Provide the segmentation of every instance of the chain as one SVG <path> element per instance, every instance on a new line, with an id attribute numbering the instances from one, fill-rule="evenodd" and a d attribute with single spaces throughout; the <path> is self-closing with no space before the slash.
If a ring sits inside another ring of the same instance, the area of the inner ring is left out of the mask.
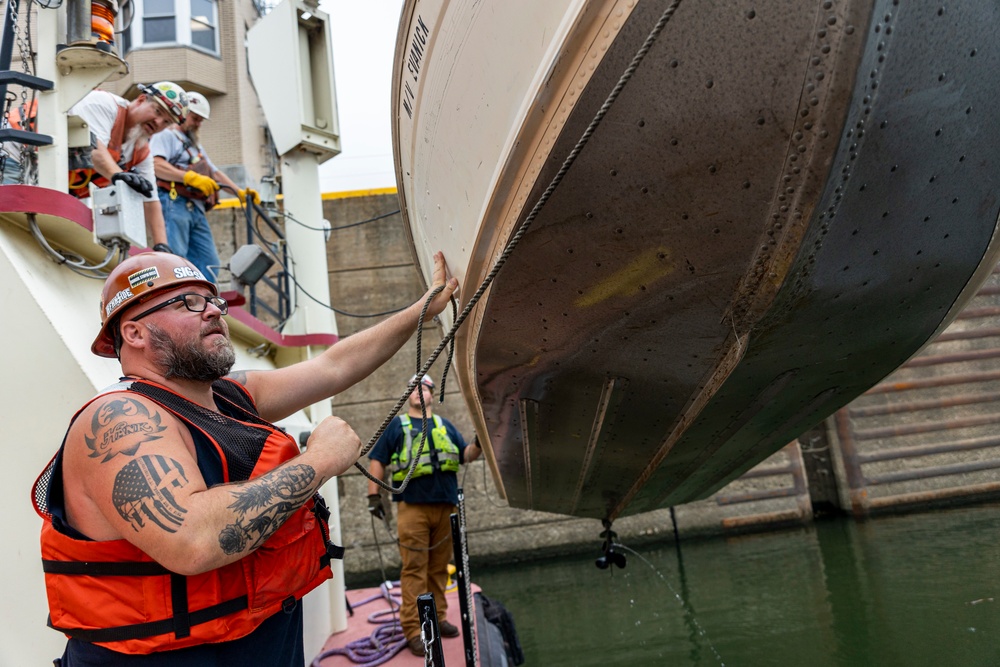
<path id="1" fill-rule="evenodd" d="M 28 0 L 27 7 L 23 13 L 25 18 L 23 31 L 20 24 L 20 15 L 12 17 L 14 39 L 21 62 L 23 72 L 28 75 L 34 75 L 34 56 L 30 33 L 31 27 L 31 16 L 33 0 Z M 26 144 L 19 144 L 20 175 L 18 180 L 21 184 L 37 184 L 37 148 Z M 31 98 L 29 102 L 28 87 L 22 86 L 20 92 L 20 111 L 19 115 L 22 130 L 33 132 L 37 130 L 37 114 L 33 108 L 35 100 L 35 91 L 31 91 Z M 9 113 L 11 100 L 5 110 L 5 116 Z"/>
<path id="2" fill-rule="evenodd" d="M 8 90 L 3 101 L 3 117 L 0 121 L 3 127 L 9 127 L 9 114 L 12 105 L 17 99 L 16 95 Z M 8 13 L 5 7 L 4 15 L 5 21 L 9 15 L 12 26 L 12 34 L 16 37 L 18 33 L 18 24 L 17 26 L 18 14 Z M 9 156 L 7 151 L 4 150 L 0 152 L 0 175 L 4 171 Z"/>
<path id="3" fill-rule="evenodd" d="M 33 55 L 30 42 L 31 3 L 29 1 L 27 9 L 24 13 L 26 26 L 23 31 L 19 28 L 20 16 L 16 17 L 14 21 L 14 34 L 15 40 L 22 63 L 22 69 L 27 74 L 33 74 Z M 22 88 L 22 100 L 27 100 L 27 88 Z"/>
<path id="4" fill-rule="evenodd" d="M 435 664 L 431 648 L 435 639 L 434 628 L 431 622 L 424 620 L 421 625 L 421 637 L 425 652 L 425 667 L 435 667 Z"/>

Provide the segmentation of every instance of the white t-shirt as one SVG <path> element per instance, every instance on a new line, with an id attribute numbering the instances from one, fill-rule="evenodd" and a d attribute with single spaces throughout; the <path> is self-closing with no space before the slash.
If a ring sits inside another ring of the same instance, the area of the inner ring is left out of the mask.
<path id="1" fill-rule="evenodd" d="M 96 90 L 91 92 L 69 109 L 68 114 L 78 116 L 86 121 L 93 136 L 107 146 L 118 113 L 118 109 L 130 105 L 127 100 L 105 91 Z M 134 167 L 134 171 L 144 177 L 154 186 L 152 195 L 145 200 L 158 202 L 152 152 L 144 160 Z M 122 147 L 122 156 L 125 161 L 130 161 L 136 148 L 147 142 L 146 135 L 137 135 L 130 139 L 126 137 Z"/>

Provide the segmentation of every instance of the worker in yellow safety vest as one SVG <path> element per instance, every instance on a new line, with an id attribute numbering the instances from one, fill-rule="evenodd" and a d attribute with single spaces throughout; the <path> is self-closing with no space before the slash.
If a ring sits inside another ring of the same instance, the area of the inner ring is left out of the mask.
<path id="1" fill-rule="evenodd" d="M 402 565 L 400 580 L 402 595 L 400 621 L 411 652 L 422 657 L 424 652 L 416 603 L 417 596 L 429 592 L 433 594 L 439 619 L 440 634 L 444 637 L 458 637 L 460 630 L 447 620 L 447 603 L 444 593 L 447 580 L 447 567 L 452 554 L 450 515 L 455 512 L 458 499 L 458 464 L 474 461 L 482 453 L 476 439 L 468 446 L 452 422 L 432 413 L 433 380 L 425 374 L 411 393 L 406 414 L 400 415 L 391 422 L 370 452 L 370 472 L 378 479 L 385 479 L 387 467 L 391 469 L 393 482 L 401 482 L 406 476 L 414 456 L 418 460 L 409 484 L 401 494 L 392 494 L 397 506 L 398 540 Z M 368 490 L 369 510 L 377 519 L 386 517 L 386 509 L 376 483 L 369 480 Z M 425 410 L 427 415 L 430 446 L 425 446 L 423 430 Z"/>

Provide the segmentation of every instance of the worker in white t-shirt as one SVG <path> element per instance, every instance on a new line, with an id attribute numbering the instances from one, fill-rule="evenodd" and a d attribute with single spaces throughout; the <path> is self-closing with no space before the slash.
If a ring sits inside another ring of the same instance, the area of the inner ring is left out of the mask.
<path id="1" fill-rule="evenodd" d="M 115 182 L 122 182 L 143 195 L 147 228 L 154 250 L 170 252 L 161 205 L 155 191 L 155 176 L 152 156 L 148 144 L 150 137 L 174 123 L 183 122 L 188 110 L 188 96 L 180 86 L 166 80 L 149 86 L 140 84 L 141 95 L 130 102 L 109 92 L 97 90 L 91 92 L 69 110 L 69 114 L 81 117 L 88 125 L 91 133 L 91 147 L 70 152 L 69 192 L 82 199 L 90 196 L 89 184 L 104 188 Z"/>

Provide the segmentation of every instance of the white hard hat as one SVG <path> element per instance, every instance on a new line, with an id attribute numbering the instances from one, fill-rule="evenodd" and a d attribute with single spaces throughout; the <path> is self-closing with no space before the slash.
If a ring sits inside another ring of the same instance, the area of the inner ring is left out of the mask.
<path id="1" fill-rule="evenodd" d="M 433 381 L 430 376 L 425 374 L 420 379 L 420 383 L 433 389 L 435 385 Z M 417 373 L 411 377 L 410 382 L 413 382 L 417 380 L 418 376 Z"/>
<path id="2" fill-rule="evenodd" d="M 189 103 L 189 95 L 177 84 L 170 81 L 161 81 L 150 85 L 138 84 L 139 91 L 162 106 L 168 113 L 173 121 L 178 124 L 182 123 L 188 113 Z"/>
<path id="3" fill-rule="evenodd" d="M 188 92 L 188 105 L 189 111 L 195 113 L 207 121 L 210 116 L 210 106 L 208 101 L 205 96 L 197 92 Z"/>

